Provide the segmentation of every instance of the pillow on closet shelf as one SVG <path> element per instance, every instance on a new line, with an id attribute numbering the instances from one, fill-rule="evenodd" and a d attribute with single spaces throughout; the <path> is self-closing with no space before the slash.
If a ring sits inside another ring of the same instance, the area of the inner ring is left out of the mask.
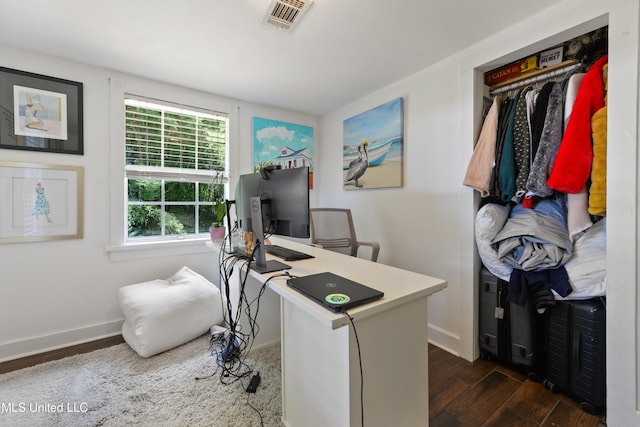
<path id="1" fill-rule="evenodd" d="M 499 259 L 497 250 L 491 242 L 497 234 L 503 227 L 510 213 L 510 206 L 490 203 L 481 207 L 476 215 L 475 224 L 475 234 L 479 255 L 485 267 L 494 275 L 503 280 L 509 281 L 513 267 Z"/>
<path id="2" fill-rule="evenodd" d="M 219 289 L 205 278 L 187 267 L 183 267 L 170 278 L 153 280 L 121 287 L 118 292 L 118 298 L 125 320 L 122 326 L 122 336 L 133 350 L 143 357 L 149 357 L 185 343 L 205 333 L 215 324 L 220 324 L 223 320 L 221 295 Z"/>

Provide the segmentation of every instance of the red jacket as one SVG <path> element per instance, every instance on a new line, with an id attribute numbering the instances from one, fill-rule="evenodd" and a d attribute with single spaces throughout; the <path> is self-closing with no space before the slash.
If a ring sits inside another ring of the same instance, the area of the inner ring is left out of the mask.
<path id="1" fill-rule="evenodd" d="M 584 186 L 590 176 L 593 158 L 591 117 L 605 105 L 604 100 L 605 93 L 602 76 L 603 66 L 609 62 L 606 54 L 590 67 L 584 77 L 577 94 L 567 126 L 547 182 L 548 186 L 555 190 L 566 193 L 578 193 Z"/>

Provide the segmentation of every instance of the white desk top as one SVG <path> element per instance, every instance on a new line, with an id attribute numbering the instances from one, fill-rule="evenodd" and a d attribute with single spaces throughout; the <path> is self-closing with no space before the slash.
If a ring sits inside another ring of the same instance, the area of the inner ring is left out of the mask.
<path id="1" fill-rule="evenodd" d="M 355 319 L 362 319 L 422 297 L 426 297 L 446 287 L 448 283 L 444 280 L 351 256 L 349 256 L 277 237 L 270 237 L 271 243 L 310 254 L 316 258 L 294 261 L 283 261 L 268 254 L 266 259 L 277 259 L 292 267 L 288 272 L 294 276 L 302 276 L 324 272 L 331 272 L 378 290 L 384 292 L 384 297 L 377 301 L 349 310 L 349 314 Z M 312 315 L 330 324 L 333 330 L 349 323 L 348 319 L 344 314 L 334 313 L 289 287 L 286 283 L 287 277 L 276 277 L 268 281 L 268 287 L 292 303 L 302 306 Z M 252 270 L 250 275 L 262 283 L 271 277 L 283 272 L 261 274 Z M 219 250 L 219 246 L 208 244 L 209 247 Z"/>

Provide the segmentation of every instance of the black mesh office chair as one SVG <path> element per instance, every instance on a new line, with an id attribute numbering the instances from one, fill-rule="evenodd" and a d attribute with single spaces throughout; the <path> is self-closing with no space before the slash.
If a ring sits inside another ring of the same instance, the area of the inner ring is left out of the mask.
<path id="1" fill-rule="evenodd" d="M 380 246 L 378 242 L 366 242 L 357 240 L 350 209 L 330 208 L 311 208 L 310 213 L 311 243 L 323 248 L 353 256 L 358 256 L 358 249 L 362 246 L 367 246 L 371 248 L 371 255 L 370 260 L 376 262 L 379 254 Z"/>

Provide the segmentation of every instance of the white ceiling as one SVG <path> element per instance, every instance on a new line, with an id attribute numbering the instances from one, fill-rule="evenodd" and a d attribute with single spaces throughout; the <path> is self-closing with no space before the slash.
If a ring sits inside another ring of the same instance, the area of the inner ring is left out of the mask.
<path id="1" fill-rule="evenodd" d="M 270 0 L 0 0 L 0 43 L 45 53 L 59 57 L 239 99 L 316 115 L 322 115 L 416 72 L 560 1 L 548 0 L 316 0 L 294 29 L 290 32 L 262 22 Z"/>

